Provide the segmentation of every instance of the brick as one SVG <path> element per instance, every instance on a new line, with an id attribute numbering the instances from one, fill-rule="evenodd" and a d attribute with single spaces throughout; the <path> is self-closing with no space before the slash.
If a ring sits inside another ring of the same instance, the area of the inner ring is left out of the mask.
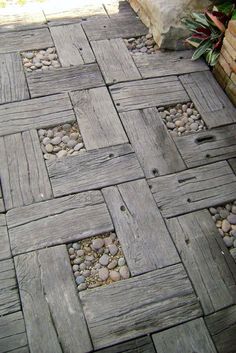
<path id="1" fill-rule="evenodd" d="M 227 93 L 229 98 L 230 98 L 232 102 L 236 107 L 236 84 L 232 83 L 234 82 L 230 80 L 227 85 L 225 89 L 226 93 Z"/>
<path id="2" fill-rule="evenodd" d="M 229 32 L 235 36 L 236 36 L 236 20 L 230 20 L 229 25 L 228 23 L 228 28 Z"/>
<path id="3" fill-rule="evenodd" d="M 229 78 L 231 74 L 231 68 L 229 64 L 225 59 L 223 55 L 220 55 L 219 60 L 218 59 L 219 64 L 220 64 L 227 75 Z"/>
<path id="4" fill-rule="evenodd" d="M 213 73 L 217 80 L 223 88 L 225 88 L 230 78 L 228 77 L 223 68 L 220 64 L 219 61 L 215 66 L 213 70 Z"/>
<path id="5" fill-rule="evenodd" d="M 235 51 L 236 49 L 236 36 L 235 36 L 227 30 L 226 31 L 225 35 L 226 37 L 226 38 L 230 44 L 234 49 Z"/>
<path id="6" fill-rule="evenodd" d="M 228 40 L 229 39 L 225 37 L 223 43 L 223 44 L 226 49 L 230 54 L 232 56 L 233 60 L 236 60 L 236 50 L 234 50 L 234 49 Z"/>
<path id="7" fill-rule="evenodd" d="M 231 69 L 231 71 L 235 72 L 236 74 L 236 62 L 230 54 L 224 44 L 221 49 L 221 55 L 223 55 L 223 57 L 224 57 L 226 61 L 229 65 Z"/>

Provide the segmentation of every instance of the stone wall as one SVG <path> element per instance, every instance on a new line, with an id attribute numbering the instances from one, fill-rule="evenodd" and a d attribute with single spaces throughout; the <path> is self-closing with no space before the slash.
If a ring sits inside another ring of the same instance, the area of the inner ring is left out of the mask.
<path id="1" fill-rule="evenodd" d="M 220 55 L 219 60 L 213 71 L 217 80 L 225 90 L 229 97 L 236 107 L 236 20 L 230 20 L 228 28 L 226 31 L 224 40 Z"/>

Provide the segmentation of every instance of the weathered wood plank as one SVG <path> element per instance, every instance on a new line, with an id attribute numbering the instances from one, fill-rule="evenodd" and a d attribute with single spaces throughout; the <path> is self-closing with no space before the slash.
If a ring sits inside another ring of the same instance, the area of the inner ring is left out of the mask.
<path id="1" fill-rule="evenodd" d="M 0 138 L 1 153 L 0 158 L 0 175 L 2 183 L 3 194 L 5 206 L 7 210 L 11 208 L 26 205 L 48 199 L 52 197 L 51 187 L 43 157 L 39 142 L 38 136 L 36 130 L 32 130 L 21 133 L 7 136 Z"/>
<path id="2" fill-rule="evenodd" d="M 111 84 L 116 82 L 120 82 L 132 80 L 141 79 L 140 73 L 134 63 L 130 53 L 127 48 L 124 42 L 121 38 L 108 40 L 108 39 L 97 41 L 91 42 L 92 47 L 96 58 L 105 80 L 107 84 Z"/>
<path id="3" fill-rule="evenodd" d="M 158 353 L 188 353 L 192 352 L 205 353 L 217 353 L 209 333 L 202 318 L 197 319 L 175 327 L 169 329 L 159 333 L 152 335 L 152 337 L 155 346 Z"/>
<path id="4" fill-rule="evenodd" d="M 230 307 L 213 314 L 205 318 L 206 323 L 209 330 L 212 336 L 214 342 L 219 353 L 234 353 L 236 350 L 236 334 L 235 336 L 236 328 L 236 305 Z"/>
<path id="5" fill-rule="evenodd" d="M 1 45 L 0 49 L 0 53 L 15 52 L 30 50 L 47 48 L 53 46 L 53 42 L 49 31 L 46 27 L 41 29 L 29 30 L 23 31 L 19 31 L 3 33 L 0 33 L 0 41 Z"/>
<path id="6" fill-rule="evenodd" d="M 72 25 L 57 26 L 50 29 L 59 57 L 60 62 L 63 67 L 67 67 L 75 65 L 80 65 L 86 63 L 91 63 L 95 62 L 95 58 L 91 48 L 83 30 L 80 24 L 70 24 Z"/>
<path id="7" fill-rule="evenodd" d="M 102 87 L 89 90 L 77 92 L 72 92 L 71 94 L 72 101 L 84 142 L 87 150 L 90 150 L 120 144 L 127 143 L 128 140 L 118 116 L 106 87 Z"/>
<path id="8" fill-rule="evenodd" d="M 152 271 L 142 275 L 104 287 L 97 288 L 90 291 L 80 292 L 80 296 L 83 306 L 85 315 L 95 349 L 104 347 L 160 330 L 179 323 L 201 316 L 201 309 L 182 265 L 179 264 L 159 270 Z"/>
<path id="9" fill-rule="evenodd" d="M 1 89 L 0 100 L 0 104 L 28 99 L 29 98 L 29 94 L 25 77 L 23 67 L 19 53 L 8 53 L 6 54 L 0 54 L 0 85 Z"/>
<path id="10" fill-rule="evenodd" d="M 20 303 L 17 286 L 13 261 L 12 259 L 8 259 L 0 262 L 0 316 L 12 313 L 21 309 L 20 307 Z"/>
<path id="11" fill-rule="evenodd" d="M 186 50 L 184 51 L 173 51 L 163 52 L 159 51 L 154 54 L 156 55 L 134 55 L 133 57 L 134 61 L 142 76 L 144 78 L 160 77 L 172 75 L 177 75 L 200 71 L 205 71 L 210 69 L 203 60 L 193 61 L 191 59 L 193 52 L 190 50 Z"/>
<path id="12" fill-rule="evenodd" d="M 192 167 L 198 166 L 234 157 L 236 157 L 236 127 L 230 126 L 226 126 L 208 131 L 206 131 L 196 134 L 192 134 L 175 138 L 174 139 L 177 146 L 187 166 L 191 168 Z"/>
<path id="13" fill-rule="evenodd" d="M 103 86 L 104 82 L 100 71 L 97 64 L 90 64 L 69 68 L 61 68 L 47 72 L 47 76 L 42 72 L 33 72 L 27 75 L 27 79 L 31 96 L 32 97 L 36 97 L 71 91 L 75 90 L 79 90 Z"/>
<path id="14" fill-rule="evenodd" d="M 149 184 L 151 188 L 158 206 L 159 206 L 163 216 L 167 218 L 217 205 L 234 200 L 236 197 L 236 177 L 226 161 L 224 161 L 188 170 L 175 174 L 164 176 L 149 180 Z"/>
<path id="15" fill-rule="evenodd" d="M 181 102 L 186 102 L 190 100 L 186 92 L 180 82 L 176 76 L 170 76 L 168 77 L 158 78 L 120 83 L 111 86 L 110 90 L 118 111 L 121 112 L 132 110 L 141 109 L 158 106 L 167 106 L 175 104 Z"/>
<path id="16" fill-rule="evenodd" d="M 48 170 L 54 196 L 58 196 L 78 192 L 91 190 L 113 185 L 128 181 L 142 178 L 144 174 L 134 153 L 131 146 L 129 144 L 125 144 L 92 151 L 68 158 L 63 160 L 49 161 L 47 163 Z"/>
<path id="17" fill-rule="evenodd" d="M 136 339 L 110 347 L 97 351 L 97 353 L 154 353 L 156 352 L 151 339 L 149 336 L 145 336 L 140 338 Z"/>
<path id="18" fill-rule="evenodd" d="M 236 110 L 231 102 L 223 90 L 214 78 L 211 72 L 198 72 L 186 75 L 180 76 L 180 79 L 185 88 L 200 114 L 201 114 L 203 119 L 209 128 L 211 128 L 228 124 L 235 123 L 236 121 Z"/>
<path id="19" fill-rule="evenodd" d="M 139 180 L 122 184 L 117 187 L 111 187 L 103 189 L 103 194 L 113 220 L 117 235 L 119 239 L 132 275 L 137 275 L 160 268 L 178 263 L 180 259 L 162 218 L 145 180 Z"/>
<path id="20" fill-rule="evenodd" d="M 109 214 L 100 192 L 92 192 L 69 196 L 32 205 L 11 210 L 7 214 L 10 241 L 13 254 L 17 254 L 50 246 L 74 241 L 98 234 L 108 232 L 113 230 L 113 225 Z"/>
<path id="21" fill-rule="evenodd" d="M 68 94 L 60 94 L 51 96 L 27 100 L 21 102 L 5 104 L 0 107 L 0 136 L 6 135 L 33 129 L 46 128 L 75 120 L 75 118 L 70 100 Z"/>
<path id="22" fill-rule="evenodd" d="M 121 119 L 127 133 L 130 141 L 136 153 L 142 167 L 147 178 L 151 178 L 158 175 L 163 175 L 172 173 L 183 170 L 185 169 L 185 165 L 178 151 L 165 126 L 156 108 L 148 108 L 150 109 L 132 111 L 121 113 Z"/>
<path id="23" fill-rule="evenodd" d="M 25 326 L 23 316 L 21 311 L 7 315 L 0 318 L 0 344 L 1 352 L 4 353 L 11 351 L 18 353 L 20 349 L 25 349 L 25 352 L 29 352 L 27 346 L 27 338 L 25 330 Z"/>
<path id="24" fill-rule="evenodd" d="M 233 158 L 228 161 L 231 167 L 235 174 L 236 174 L 236 158 Z"/>
<path id="25" fill-rule="evenodd" d="M 11 257 L 10 245 L 8 235 L 8 231 L 7 231 L 5 215 L 1 215 L 0 213 L 0 260 L 4 260 L 7 259 Z"/>
<path id="26" fill-rule="evenodd" d="M 5 208 L 2 194 L 1 185 L 1 181 L 0 183 L 0 212 L 4 212 L 5 210 Z M 0 216 L 0 226 L 1 224 L 1 214 Z"/>
<path id="27" fill-rule="evenodd" d="M 205 314 L 207 315 L 235 303 L 236 301 L 236 265 L 233 259 L 230 255 L 208 211 L 203 210 L 167 220 L 167 225 L 193 285 L 199 298 Z"/>

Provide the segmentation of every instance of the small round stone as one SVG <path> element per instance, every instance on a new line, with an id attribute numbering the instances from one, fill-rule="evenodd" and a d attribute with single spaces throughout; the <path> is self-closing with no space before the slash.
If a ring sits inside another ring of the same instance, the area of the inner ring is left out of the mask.
<path id="1" fill-rule="evenodd" d="M 75 266 L 74 264 L 72 268 L 73 270 L 74 271 L 78 271 L 79 269 L 79 267 L 76 263 Z"/>
<path id="2" fill-rule="evenodd" d="M 84 143 L 79 143 L 75 145 L 74 150 L 77 151 L 81 150 L 81 147 L 82 149 L 84 145 L 82 144 Z"/>
<path id="3" fill-rule="evenodd" d="M 80 248 L 80 244 L 79 243 L 75 243 L 71 246 L 76 250 L 79 250 Z"/>
<path id="4" fill-rule="evenodd" d="M 87 289 L 87 284 L 86 283 L 82 283 L 77 286 L 78 291 L 82 291 Z"/>
<path id="5" fill-rule="evenodd" d="M 77 251 L 77 256 L 82 257 L 80 256 L 84 256 L 84 250 L 80 249 Z"/>
<path id="6" fill-rule="evenodd" d="M 96 250 L 98 250 L 104 246 L 104 239 L 102 238 L 96 238 L 98 239 L 94 239 L 92 243 L 93 248 Z"/>
<path id="7" fill-rule="evenodd" d="M 225 236 L 223 239 L 224 242 L 227 247 L 229 248 L 233 245 L 234 239 L 233 237 Z"/>
<path id="8" fill-rule="evenodd" d="M 75 253 L 75 249 L 73 248 L 69 248 L 68 253 L 71 255 Z"/>
<path id="9" fill-rule="evenodd" d="M 114 269 L 117 265 L 118 263 L 116 259 L 114 259 L 107 265 L 109 266 L 107 266 L 109 270 Z"/>
<path id="10" fill-rule="evenodd" d="M 57 153 L 57 157 L 60 158 L 67 156 L 67 151 L 63 150 L 62 150 Z"/>
<path id="11" fill-rule="evenodd" d="M 74 148 L 77 144 L 78 143 L 74 140 L 70 140 L 67 142 L 67 146 L 70 148 Z"/>
<path id="12" fill-rule="evenodd" d="M 88 277 L 91 275 L 91 271 L 89 270 L 84 270 L 83 272 L 83 276 L 87 278 Z"/>
<path id="13" fill-rule="evenodd" d="M 31 52 L 27 52 L 26 51 L 25 56 L 27 59 L 32 59 L 34 56 L 35 55 Z"/>
<path id="14" fill-rule="evenodd" d="M 175 124 L 171 122 L 169 122 L 166 124 L 167 128 L 174 130 L 173 129 L 175 128 Z"/>
<path id="15" fill-rule="evenodd" d="M 217 212 L 218 211 L 214 208 L 212 206 L 209 210 L 212 215 L 215 215 Z"/>
<path id="16" fill-rule="evenodd" d="M 227 233 L 231 228 L 231 226 L 228 220 L 224 219 L 222 222 L 222 226 L 221 227 L 223 231 Z"/>
<path id="17" fill-rule="evenodd" d="M 49 143 L 49 145 L 48 143 L 45 147 L 45 150 L 49 153 L 51 153 L 53 150 L 53 145 Z"/>
<path id="18" fill-rule="evenodd" d="M 125 258 L 121 257 L 122 258 L 119 258 L 118 262 L 118 266 L 120 266 L 120 267 L 125 265 L 126 263 Z"/>
<path id="19" fill-rule="evenodd" d="M 51 141 L 49 137 L 45 137 L 42 142 L 45 146 L 51 142 L 49 141 Z"/>
<path id="20" fill-rule="evenodd" d="M 236 205 L 233 205 L 231 211 L 233 214 L 236 214 Z"/>
<path id="21" fill-rule="evenodd" d="M 198 124 L 193 122 L 192 124 L 191 122 L 190 128 L 191 130 L 196 131 L 198 130 Z"/>
<path id="22" fill-rule="evenodd" d="M 236 225 L 236 214 L 231 213 L 227 218 L 228 222 L 231 224 Z"/>
<path id="23" fill-rule="evenodd" d="M 117 254 L 118 250 L 118 247 L 114 244 L 112 244 L 108 246 L 109 251 L 113 256 Z"/>
<path id="24" fill-rule="evenodd" d="M 78 257 L 74 260 L 74 264 L 79 264 L 80 266 L 81 262 L 82 264 L 84 260 L 82 259 L 84 258 Z"/>
<path id="25" fill-rule="evenodd" d="M 86 264 L 82 263 L 80 265 L 80 269 L 81 271 L 85 271 L 86 269 Z"/>
<path id="26" fill-rule="evenodd" d="M 57 136 L 55 137 L 51 140 L 51 143 L 54 145 L 59 145 L 60 144 L 62 140 L 60 136 Z"/>
<path id="27" fill-rule="evenodd" d="M 120 280 L 120 273 L 116 271 L 112 270 L 111 270 L 109 275 L 111 279 L 111 280 L 115 282 Z"/>
<path id="28" fill-rule="evenodd" d="M 103 281 L 107 280 L 109 276 L 109 272 L 107 268 L 106 267 L 102 267 L 104 268 L 99 269 L 98 274 L 99 278 Z"/>
<path id="29" fill-rule="evenodd" d="M 107 266 L 109 262 L 109 256 L 107 254 L 103 254 L 99 260 L 99 263 L 104 266 Z"/>
<path id="30" fill-rule="evenodd" d="M 222 219 L 223 217 L 223 219 L 228 217 L 229 215 L 229 211 L 227 209 L 223 209 L 219 211 L 219 214 Z"/>
<path id="31" fill-rule="evenodd" d="M 80 284 L 85 282 L 85 278 L 82 274 L 81 276 L 76 277 L 76 282 L 79 286 Z"/>
<path id="32" fill-rule="evenodd" d="M 62 137 L 62 142 L 66 144 L 68 143 L 70 139 L 69 136 L 66 135 Z"/>
<path id="33" fill-rule="evenodd" d="M 128 279 L 130 277 L 130 273 L 128 267 L 125 265 L 121 267 L 119 271 L 122 278 L 124 279 Z"/>

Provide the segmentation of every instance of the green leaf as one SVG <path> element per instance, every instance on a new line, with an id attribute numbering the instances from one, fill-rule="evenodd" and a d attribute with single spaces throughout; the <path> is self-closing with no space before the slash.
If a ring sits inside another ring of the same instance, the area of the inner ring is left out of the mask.
<path id="1" fill-rule="evenodd" d="M 192 16 L 197 22 L 205 27 L 208 27 L 209 25 L 204 13 L 192 13 Z"/>
<path id="2" fill-rule="evenodd" d="M 212 43 L 211 40 L 207 40 L 202 42 L 201 42 L 199 46 L 195 51 L 192 57 L 192 60 L 196 60 L 200 58 L 200 57 L 206 53 L 207 49 L 210 49 L 212 47 Z"/>
<path id="3" fill-rule="evenodd" d="M 235 9 L 232 14 L 232 19 L 235 20 L 236 20 L 236 9 Z"/>

